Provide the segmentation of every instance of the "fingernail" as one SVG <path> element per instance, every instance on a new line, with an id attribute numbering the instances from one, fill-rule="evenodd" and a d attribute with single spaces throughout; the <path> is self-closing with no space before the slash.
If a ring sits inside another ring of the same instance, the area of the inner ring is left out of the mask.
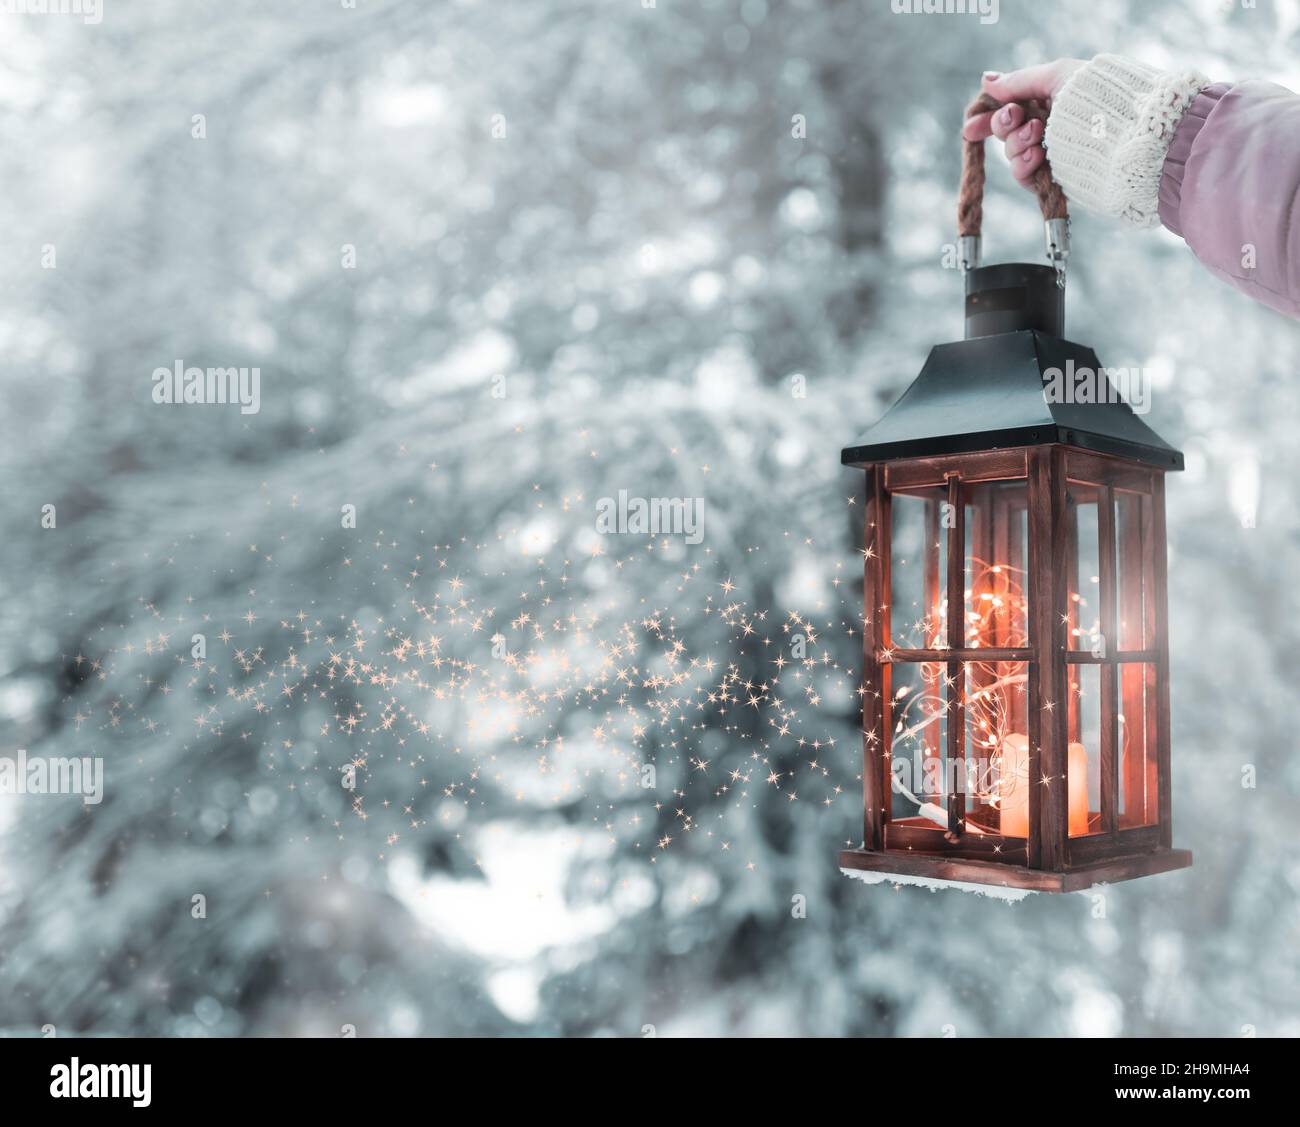
<path id="1" fill-rule="evenodd" d="M 1020 130 L 1019 135 L 1020 139 L 1025 140 L 1029 140 L 1033 130 L 1032 122 Z"/>
<path id="2" fill-rule="evenodd" d="M 995 71 L 984 71 L 982 77 L 984 81 L 992 81 L 997 79 L 1001 76 L 1001 72 Z"/>
<path id="3" fill-rule="evenodd" d="M 1034 149 L 1029 149 L 1022 152 L 1021 159 L 1025 162 L 1029 162 L 1034 156 Z"/>
<path id="4" fill-rule="evenodd" d="M 1001 123 L 1006 124 L 1010 122 L 1011 118 L 1011 111 L 1010 107 L 1004 107 L 999 113 L 999 119 Z"/>

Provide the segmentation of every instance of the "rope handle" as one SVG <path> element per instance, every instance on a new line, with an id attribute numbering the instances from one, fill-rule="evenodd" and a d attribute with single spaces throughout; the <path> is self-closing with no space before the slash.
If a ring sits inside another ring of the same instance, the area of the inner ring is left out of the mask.
<path id="1" fill-rule="evenodd" d="M 981 237 L 985 176 L 985 151 L 983 142 L 964 141 L 962 171 L 958 200 L 958 234 L 963 237 Z M 1036 171 L 1031 182 L 1045 221 L 1069 219 L 1065 192 L 1053 181 L 1049 165 L 1045 162 Z M 1005 104 L 986 93 L 981 93 L 967 107 L 965 117 L 998 110 Z M 1021 104 L 1027 120 L 1047 120 L 1049 110 L 1041 101 L 1031 100 Z"/>

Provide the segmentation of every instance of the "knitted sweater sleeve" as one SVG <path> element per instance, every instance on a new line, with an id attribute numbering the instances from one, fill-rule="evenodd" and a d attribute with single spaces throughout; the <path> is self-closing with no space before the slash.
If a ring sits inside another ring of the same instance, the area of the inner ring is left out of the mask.
<path id="1" fill-rule="evenodd" d="M 1207 77 L 1191 69 L 1165 72 L 1126 57 L 1101 54 L 1074 72 L 1054 98 L 1044 140 L 1055 180 L 1064 188 L 1071 202 L 1102 215 L 1117 217 L 1141 228 L 1159 224 L 1159 197 L 1162 168 L 1178 124 L 1199 91 L 1210 83 Z"/>

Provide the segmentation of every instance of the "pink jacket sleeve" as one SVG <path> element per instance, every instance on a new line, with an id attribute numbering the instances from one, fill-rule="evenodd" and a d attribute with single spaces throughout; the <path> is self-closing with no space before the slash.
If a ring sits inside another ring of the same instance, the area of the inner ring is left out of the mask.
<path id="1" fill-rule="evenodd" d="M 1159 193 L 1159 218 L 1166 227 L 1181 236 L 1210 271 L 1253 298 L 1293 317 L 1300 317 L 1300 96 L 1270 82 L 1254 81 L 1207 86 L 1196 97 L 1178 125 L 1162 168 Z"/>

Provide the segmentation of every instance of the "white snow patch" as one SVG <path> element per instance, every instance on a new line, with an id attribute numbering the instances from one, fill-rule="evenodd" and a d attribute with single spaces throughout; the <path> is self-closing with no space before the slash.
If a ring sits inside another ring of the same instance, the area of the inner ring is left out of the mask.
<path id="1" fill-rule="evenodd" d="M 511 337 L 492 329 L 485 329 L 453 348 L 443 357 L 429 363 L 403 380 L 387 394 L 390 402 L 399 406 L 425 402 L 430 396 L 464 389 L 479 384 L 486 386 L 492 376 L 510 373 L 517 359 L 517 350 Z"/>
<path id="2" fill-rule="evenodd" d="M 503 1014 L 517 1023 L 528 1024 L 536 1019 L 540 1011 L 540 999 L 541 973 L 534 965 L 519 965 L 500 970 L 488 976 L 487 985 L 490 996 Z"/>
<path id="3" fill-rule="evenodd" d="M 402 84 L 389 82 L 366 91 L 362 101 L 364 113 L 372 120 L 384 126 L 396 129 L 429 125 L 444 119 L 448 108 L 448 100 L 444 90 L 431 83 Z"/>
<path id="4" fill-rule="evenodd" d="M 944 890 L 952 890 L 973 893 L 1010 902 L 1016 902 L 1030 895 L 1034 890 L 937 879 L 891 873 L 848 869 L 842 867 L 841 872 L 848 877 L 872 884 L 911 885 L 928 889 L 932 892 Z"/>
<path id="5" fill-rule="evenodd" d="M 450 942 L 481 957 L 512 965 L 516 970 L 551 947 L 576 943 L 606 935 L 620 916 L 610 900 L 572 904 L 565 888 L 570 867 L 582 856 L 608 855 L 609 845 L 598 836 L 570 831 L 530 832 L 502 824 L 476 837 L 476 850 L 484 880 L 459 880 L 441 875 L 425 878 L 414 855 L 400 853 L 389 864 L 390 886 L 394 894 L 416 918 Z M 525 998 L 516 979 L 501 988 L 522 1008 Z"/>

